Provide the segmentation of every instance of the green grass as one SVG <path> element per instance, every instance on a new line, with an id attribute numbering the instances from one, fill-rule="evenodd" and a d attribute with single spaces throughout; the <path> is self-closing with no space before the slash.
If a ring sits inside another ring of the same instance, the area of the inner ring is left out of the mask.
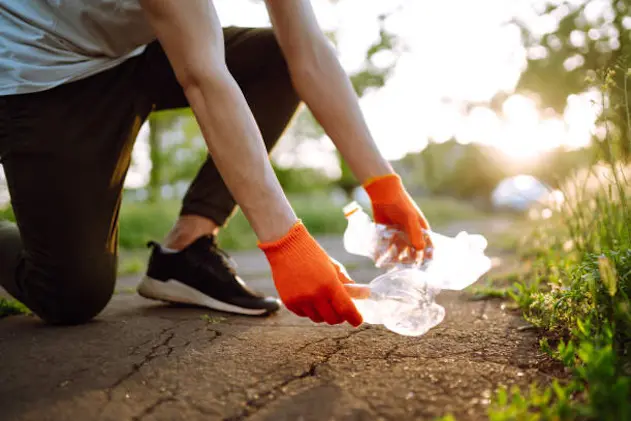
<path id="1" fill-rule="evenodd" d="M 533 385 L 529 391 L 500 389 L 489 411 L 491 421 L 526 420 L 631 420 L 631 257 L 631 191 L 624 168 L 617 162 L 615 150 L 621 150 L 616 135 L 609 131 L 595 154 L 599 166 L 592 167 L 580 177 L 575 177 L 564 186 L 566 201 L 555 217 L 539 223 L 526 242 L 522 256 L 533 264 L 527 280 L 516 282 L 509 294 L 521 309 L 526 320 L 539 329 L 542 335 L 541 350 L 564 365 L 571 376 L 567 379 L 542 386 Z M 602 89 L 609 90 L 611 77 L 606 77 Z M 609 170 L 606 176 L 597 174 L 596 168 Z"/>
<path id="2" fill-rule="evenodd" d="M 202 320 L 209 324 L 220 324 L 227 320 L 225 317 L 219 316 L 211 316 L 207 314 L 203 314 L 205 315 L 200 316 L 201 320 Z"/>
<path id="3" fill-rule="evenodd" d="M 128 203 L 124 202 L 121 208 L 119 223 L 119 246 L 123 249 L 139 249 L 146 248 L 147 242 L 152 240 L 157 241 L 161 241 L 173 224 L 177 217 L 179 211 L 179 207 L 178 203 L 169 201 L 155 203 L 133 202 Z"/>
<path id="4" fill-rule="evenodd" d="M 4 220 L 15 221 L 15 217 L 12 209 L 9 205 L 9 207 L 0 208 L 0 220 Z"/>
<path id="5" fill-rule="evenodd" d="M 472 300 L 479 300 L 499 298 L 500 299 L 508 298 L 510 296 L 509 292 L 510 290 L 506 288 L 501 288 L 490 285 L 478 287 L 471 288 L 470 292 Z"/>
<path id="6" fill-rule="evenodd" d="M 30 310 L 25 306 L 21 303 L 15 300 L 11 299 L 0 298 L 0 318 L 12 315 L 26 314 L 30 314 Z"/>
<path id="7" fill-rule="evenodd" d="M 150 249 L 123 249 L 119 251 L 118 268 L 118 276 L 124 276 L 135 275 L 144 271 L 146 267 L 150 253 Z"/>
<path id="8" fill-rule="evenodd" d="M 161 241 L 171 228 L 179 213 L 180 203 L 175 201 L 166 201 L 157 203 L 124 203 L 121 210 L 120 223 L 120 245 L 121 249 L 131 250 L 143 248 L 149 240 Z M 342 233 L 345 227 L 346 223 L 340 208 L 336 206 L 324 194 L 315 194 L 311 196 L 296 196 L 289 198 L 297 214 L 313 234 Z M 219 241 L 222 247 L 230 250 L 251 248 L 256 247 L 256 238 L 243 214 L 239 210 L 229 221 L 226 228 L 220 232 Z"/>
<path id="9" fill-rule="evenodd" d="M 148 253 L 146 243 L 151 240 L 161 241 L 165 235 L 169 231 L 179 212 L 179 202 L 169 201 L 157 203 L 124 203 L 121 210 L 120 223 L 120 248 L 119 275 L 132 275 L 144 270 Z M 298 216 L 313 235 L 342 234 L 347 226 L 341 207 L 333 203 L 327 195 L 320 192 L 312 195 L 290 195 L 289 199 Z M 445 225 L 453 221 L 478 219 L 489 216 L 468 203 L 449 198 L 420 198 L 417 202 L 433 226 Z M 242 212 L 238 211 L 229 221 L 226 228 L 220 231 L 219 240 L 220 246 L 228 250 L 252 249 L 256 247 L 256 238 Z"/>
<path id="10" fill-rule="evenodd" d="M 170 229 L 178 214 L 180 203 L 173 201 L 154 203 L 124 203 L 121 210 L 120 223 L 120 245 L 122 249 L 131 250 L 143 248 L 149 240 L 161 240 Z M 342 234 L 346 227 L 346 221 L 343 215 L 341 206 L 334 204 L 328 196 L 322 193 L 316 193 L 312 195 L 291 195 L 289 199 L 297 214 L 303 221 L 312 234 Z M 485 214 L 470 204 L 449 198 L 419 198 L 417 202 L 432 225 L 437 226 L 460 220 L 469 220 L 483 218 Z M 226 228 L 219 235 L 220 246 L 230 250 L 252 248 L 256 247 L 256 239 L 244 215 L 239 210 L 229 221 Z"/>
<path id="11" fill-rule="evenodd" d="M 433 419 L 433 421 L 456 421 L 456 419 L 453 415 L 449 414 L 444 416 L 443 416 Z"/>

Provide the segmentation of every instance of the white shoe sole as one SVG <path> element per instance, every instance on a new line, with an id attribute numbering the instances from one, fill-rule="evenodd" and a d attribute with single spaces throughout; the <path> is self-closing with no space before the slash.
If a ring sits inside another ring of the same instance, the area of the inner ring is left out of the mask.
<path id="1" fill-rule="evenodd" d="M 262 315 L 269 311 L 265 309 L 249 309 L 225 303 L 212 298 L 191 287 L 176 280 L 171 279 L 166 282 L 156 280 L 145 275 L 137 289 L 139 295 L 145 298 L 169 302 L 174 303 L 189 304 L 207 307 L 216 310 L 233 313 L 247 315 Z"/>

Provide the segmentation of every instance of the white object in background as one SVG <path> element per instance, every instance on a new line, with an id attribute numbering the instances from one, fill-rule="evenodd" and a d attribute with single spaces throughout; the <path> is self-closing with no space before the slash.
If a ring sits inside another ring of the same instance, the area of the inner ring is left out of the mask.
<path id="1" fill-rule="evenodd" d="M 491 198 L 494 207 L 499 208 L 505 208 L 517 211 L 525 211 L 535 205 L 540 204 L 544 204 L 549 201 L 553 197 L 555 193 L 541 181 L 530 175 L 521 174 L 502 180 L 493 191 Z"/>

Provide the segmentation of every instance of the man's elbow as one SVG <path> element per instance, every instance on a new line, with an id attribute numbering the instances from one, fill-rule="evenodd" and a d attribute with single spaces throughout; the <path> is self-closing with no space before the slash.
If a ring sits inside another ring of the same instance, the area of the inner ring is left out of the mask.
<path id="1" fill-rule="evenodd" d="M 333 47 L 329 44 L 327 38 L 323 38 L 315 40 L 302 48 L 296 48 L 286 54 L 287 63 L 294 80 L 301 80 L 310 81 L 319 79 L 322 75 L 328 73 L 335 58 L 335 53 Z"/>
<path id="2" fill-rule="evenodd" d="M 230 73 L 224 64 L 212 64 L 208 65 L 199 65 L 187 66 L 176 75 L 179 83 L 185 93 L 212 90 L 217 89 L 227 83 L 230 77 Z"/>

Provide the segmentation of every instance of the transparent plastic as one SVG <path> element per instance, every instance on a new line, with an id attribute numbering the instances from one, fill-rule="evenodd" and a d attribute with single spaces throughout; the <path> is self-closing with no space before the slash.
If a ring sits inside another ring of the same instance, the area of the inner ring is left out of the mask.
<path id="1" fill-rule="evenodd" d="M 373 260 L 376 267 L 390 269 L 404 264 L 408 266 L 419 266 L 423 263 L 421 256 L 411 256 L 409 247 L 406 238 L 401 232 L 373 222 L 368 214 L 366 214 L 357 202 L 352 202 L 344 207 L 344 213 L 347 219 L 348 225 L 343 237 L 344 247 L 349 253 L 367 257 Z"/>
<path id="2" fill-rule="evenodd" d="M 362 299 L 354 299 L 354 304 L 364 319 L 365 323 L 383 325 L 390 330 L 403 335 L 412 336 L 422 335 L 440 323 L 445 318 L 445 309 L 435 302 L 435 296 L 441 291 L 428 285 L 425 274 L 417 269 L 409 268 L 407 269 L 394 269 L 377 277 L 368 285 L 370 289 L 370 296 Z M 350 287 L 365 288 L 365 284 Z"/>
<path id="3" fill-rule="evenodd" d="M 368 284 L 370 295 L 366 298 L 353 300 L 366 323 L 383 325 L 391 331 L 408 336 L 417 336 L 422 335 L 442 322 L 445 316 L 445 308 L 436 303 L 435 298 L 442 290 L 461 290 L 474 283 L 491 268 L 491 261 L 484 253 L 487 246 L 487 240 L 482 235 L 471 235 L 463 231 L 453 238 L 430 231 L 426 231 L 433 244 L 433 254 L 431 259 L 424 259 L 423 253 L 418 253 L 409 246 L 403 233 L 373 222 L 357 202 L 352 202 L 343 209 L 348 223 L 343 239 L 345 249 L 350 253 L 371 258 L 376 267 L 388 270 Z M 366 285 L 357 285 L 358 288 L 366 288 Z"/>

